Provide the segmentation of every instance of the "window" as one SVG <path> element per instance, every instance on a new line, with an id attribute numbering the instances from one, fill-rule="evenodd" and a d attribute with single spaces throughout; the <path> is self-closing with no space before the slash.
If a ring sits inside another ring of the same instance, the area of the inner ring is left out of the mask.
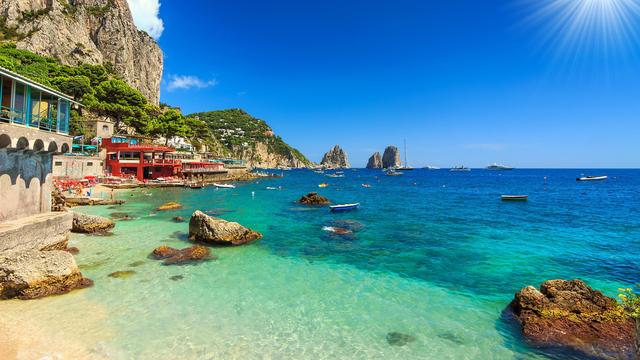
<path id="1" fill-rule="evenodd" d="M 56 161 L 55 164 L 55 166 L 62 166 L 62 162 L 60 161 Z"/>
<path id="2" fill-rule="evenodd" d="M 102 131 L 105 132 L 107 132 L 108 134 L 109 130 L 109 126 L 107 125 L 103 125 L 102 127 Z"/>
<path id="3" fill-rule="evenodd" d="M 93 166 L 93 162 L 87 162 L 87 166 Z"/>

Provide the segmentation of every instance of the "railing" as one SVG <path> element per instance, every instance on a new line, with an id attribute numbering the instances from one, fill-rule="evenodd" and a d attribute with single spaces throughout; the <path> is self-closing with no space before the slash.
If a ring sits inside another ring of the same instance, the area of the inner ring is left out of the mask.
<path id="1" fill-rule="evenodd" d="M 32 128 L 37 128 L 44 131 L 57 132 L 68 134 L 68 128 L 58 128 L 58 122 L 56 118 L 32 114 L 28 124 L 26 120 L 28 113 L 16 109 L 4 106 L 0 106 L 0 121 L 5 122 L 22 125 L 25 125 Z M 62 122 L 61 125 L 65 126 L 65 122 Z"/>

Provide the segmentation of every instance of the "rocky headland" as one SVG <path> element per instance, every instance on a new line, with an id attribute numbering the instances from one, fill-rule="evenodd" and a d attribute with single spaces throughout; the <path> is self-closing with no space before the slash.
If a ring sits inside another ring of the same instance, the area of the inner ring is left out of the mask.
<path id="1" fill-rule="evenodd" d="M 324 154 L 321 164 L 323 166 L 333 168 L 350 168 L 350 163 L 349 165 L 347 153 L 338 145 L 335 145 L 331 150 Z"/>
<path id="2" fill-rule="evenodd" d="M 369 159 L 366 168 L 371 169 L 378 169 L 383 168 L 382 156 L 379 152 L 375 152 Z"/>
<path id="3" fill-rule="evenodd" d="M 633 359 L 635 335 L 634 321 L 627 315 L 617 301 L 588 286 L 581 280 L 550 280 L 541 284 L 540 291 L 532 286 L 525 287 L 516 294 L 508 309 L 521 324 L 523 335 L 532 345 L 543 348 L 568 350 L 585 357 L 601 359 Z"/>

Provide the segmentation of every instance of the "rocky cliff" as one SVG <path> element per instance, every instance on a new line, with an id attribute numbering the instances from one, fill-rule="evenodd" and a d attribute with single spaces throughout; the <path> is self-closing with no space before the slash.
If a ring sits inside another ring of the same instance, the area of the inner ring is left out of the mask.
<path id="1" fill-rule="evenodd" d="M 68 65 L 91 64 L 102 64 L 112 66 L 116 74 L 140 91 L 154 104 L 158 104 L 160 95 L 160 84 L 163 66 L 163 54 L 156 42 L 146 33 L 137 29 L 133 22 L 132 16 L 126 0 L 0 0 L 0 40 L 15 42 L 18 48 L 55 58 Z"/>
<path id="2" fill-rule="evenodd" d="M 321 165 L 330 167 L 339 168 L 350 168 L 347 155 L 345 151 L 341 149 L 339 145 L 335 145 L 329 152 L 325 153 L 321 162 Z"/>
<path id="3" fill-rule="evenodd" d="M 249 166 L 264 168 L 288 167 L 297 168 L 306 167 L 313 164 L 303 154 L 283 141 L 281 137 L 277 136 L 264 120 L 258 119 L 240 109 L 229 109 L 191 114 L 187 116 L 197 118 L 205 122 L 213 135 L 210 144 L 216 144 L 216 146 L 209 145 L 209 150 L 221 157 L 231 157 L 245 160 Z"/>
<path id="4" fill-rule="evenodd" d="M 401 166 L 401 162 L 399 149 L 395 146 L 388 146 L 385 150 L 382 159 L 382 164 L 384 168 L 392 168 Z"/>
<path id="5" fill-rule="evenodd" d="M 383 167 L 382 158 L 381 154 L 379 152 L 375 152 L 369 159 L 366 167 L 370 169 L 379 169 Z"/>

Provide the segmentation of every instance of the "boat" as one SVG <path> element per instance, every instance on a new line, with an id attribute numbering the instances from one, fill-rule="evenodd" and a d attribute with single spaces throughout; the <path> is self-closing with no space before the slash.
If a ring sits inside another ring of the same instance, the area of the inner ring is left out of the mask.
<path id="1" fill-rule="evenodd" d="M 362 184 L 362 187 L 367 188 L 371 188 L 371 185 L 369 184 Z"/>
<path id="2" fill-rule="evenodd" d="M 185 187 L 187 187 L 191 189 L 200 189 L 204 187 L 204 185 L 203 184 L 191 183 L 189 184 L 185 184 Z"/>
<path id="3" fill-rule="evenodd" d="M 409 171 L 414 170 L 414 168 L 408 165 L 407 159 L 406 140 L 405 138 L 404 143 L 404 165 L 396 168 L 398 170 Z"/>
<path id="4" fill-rule="evenodd" d="M 344 174 L 324 174 L 328 177 L 335 178 L 340 178 L 345 177 Z"/>
<path id="5" fill-rule="evenodd" d="M 217 188 L 235 188 L 235 185 L 229 184 L 224 184 L 214 183 L 213 185 Z"/>
<path id="6" fill-rule="evenodd" d="M 268 190 L 278 190 L 278 188 L 269 186 L 265 188 Z"/>
<path id="7" fill-rule="evenodd" d="M 457 167 L 453 167 L 448 171 L 453 172 L 467 172 L 471 171 L 471 169 L 464 166 L 455 166 Z"/>
<path id="8" fill-rule="evenodd" d="M 576 179 L 578 181 L 602 181 L 608 179 L 608 176 L 584 176 Z"/>
<path id="9" fill-rule="evenodd" d="M 397 171 L 394 169 L 388 169 L 385 174 L 387 176 L 401 176 L 404 174 L 401 172 Z"/>
<path id="10" fill-rule="evenodd" d="M 325 188 L 329 186 L 330 185 L 326 183 L 322 183 L 317 186 L 320 188 Z"/>
<path id="11" fill-rule="evenodd" d="M 487 170 L 512 170 L 515 168 L 506 165 L 494 163 L 486 167 Z"/>
<path id="12" fill-rule="evenodd" d="M 431 166 L 426 166 L 425 169 L 430 170 L 440 170 L 440 168 L 439 167 Z"/>
<path id="13" fill-rule="evenodd" d="M 350 204 L 342 204 L 330 206 L 330 211 L 333 212 L 338 212 L 355 210 L 359 207 L 360 203 L 352 203 Z"/>
<path id="14" fill-rule="evenodd" d="M 528 195 L 501 195 L 501 200 L 504 201 L 527 201 L 528 199 Z"/>

